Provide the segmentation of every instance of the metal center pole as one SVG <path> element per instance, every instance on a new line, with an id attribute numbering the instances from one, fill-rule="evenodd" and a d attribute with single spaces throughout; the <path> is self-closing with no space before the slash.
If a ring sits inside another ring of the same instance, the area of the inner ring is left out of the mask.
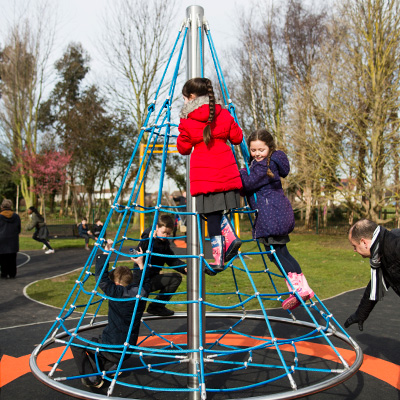
<path id="1" fill-rule="evenodd" d="M 189 388 L 199 388 L 199 382 L 197 375 L 200 365 L 200 354 L 198 350 L 200 346 L 200 338 L 204 344 L 205 330 L 205 310 L 202 314 L 203 329 L 200 329 L 200 314 L 199 303 L 188 304 L 187 311 L 188 319 L 187 336 L 189 350 L 196 350 L 189 355 L 188 374 L 195 374 L 194 378 L 189 376 L 187 384 Z M 199 6 L 191 6 L 186 9 L 186 17 L 191 21 L 188 32 L 187 39 L 187 79 L 201 77 L 200 51 L 204 54 L 203 47 L 201 50 L 199 43 L 198 20 L 203 24 L 204 9 Z M 204 272 L 201 272 L 203 285 L 201 294 L 199 287 L 199 277 L 200 263 L 198 258 L 189 258 L 187 261 L 187 296 L 188 301 L 194 300 L 196 301 L 201 297 L 205 300 L 204 276 Z M 197 220 L 195 215 L 188 215 L 187 222 L 187 254 L 195 255 L 199 255 L 200 252 Z M 187 186 L 187 212 L 196 213 L 196 204 L 190 193 L 190 155 L 187 160 L 186 176 Z M 202 397 L 200 391 L 193 392 L 189 392 L 189 400 L 198 400 Z M 203 29 L 201 29 L 201 35 L 203 35 Z"/>

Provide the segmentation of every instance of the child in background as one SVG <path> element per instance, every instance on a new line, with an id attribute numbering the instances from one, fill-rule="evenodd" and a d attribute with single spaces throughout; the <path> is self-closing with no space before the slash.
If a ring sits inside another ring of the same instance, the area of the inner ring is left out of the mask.
<path id="1" fill-rule="evenodd" d="M 90 250 L 89 245 L 89 238 L 96 240 L 95 236 L 93 234 L 90 230 L 87 222 L 87 218 L 85 217 L 83 217 L 80 224 L 79 223 L 78 228 L 79 236 L 85 239 L 85 250 Z"/>
<path id="2" fill-rule="evenodd" d="M 210 264 L 215 273 L 224 270 L 224 261 L 228 261 L 236 255 L 240 247 L 241 242 L 228 220 L 223 214 L 224 210 L 234 209 L 240 207 L 240 191 L 242 184 L 234 155 L 227 141 L 235 145 L 241 144 L 243 137 L 242 131 L 228 111 L 216 103 L 213 87 L 211 81 L 205 78 L 193 78 L 186 82 L 182 90 L 183 97 L 185 102 L 180 114 L 179 135 L 177 141 L 177 147 L 179 152 L 184 155 L 188 155 L 192 153 L 190 163 L 190 187 L 191 195 L 196 198 L 197 211 L 207 217 L 208 229 L 215 263 Z"/>
<path id="3" fill-rule="evenodd" d="M 101 273 L 108 254 L 106 251 L 104 254 L 96 256 L 95 275 L 96 281 L 100 280 L 99 286 L 107 296 L 115 298 L 132 298 L 132 301 L 109 301 L 108 318 L 108 324 L 104 329 L 101 336 L 92 338 L 91 341 L 112 345 L 123 345 L 127 340 L 130 345 L 136 345 L 139 333 L 141 318 L 145 308 L 146 302 L 141 300 L 138 306 L 130 338 L 127 337 L 136 301 L 134 301 L 138 292 L 139 287 L 133 283 L 133 275 L 131 270 L 126 266 L 118 266 L 110 272 L 108 272 L 108 265 L 100 278 Z M 86 375 L 95 374 L 97 371 L 95 360 L 95 352 L 91 350 L 81 347 L 71 346 L 71 350 L 80 375 Z M 100 352 L 98 355 L 100 370 L 113 371 L 117 368 L 122 353 Z M 100 388 L 104 382 L 100 375 L 86 377 L 81 379 L 83 384 L 87 387 L 91 387 Z M 147 297 L 150 290 L 150 282 L 145 278 L 140 295 Z M 132 258 L 141 270 L 144 268 L 144 257 Z M 111 249 L 113 241 L 108 239 L 105 248 L 108 252 Z M 143 254 L 140 248 L 138 253 Z M 125 361 L 129 356 L 127 354 Z"/>
<path id="4" fill-rule="evenodd" d="M 45 254 L 53 254 L 55 251 L 51 246 L 49 242 L 49 237 L 48 239 L 49 234 L 44 218 L 35 207 L 30 206 L 27 211 L 29 216 L 31 216 L 31 220 L 28 225 L 26 229 L 31 230 L 35 227 L 35 231 L 32 237 L 35 240 L 43 244 L 43 250 L 46 249 Z"/>
<path id="5" fill-rule="evenodd" d="M 253 239 L 259 239 L 265 246 L 266 250 L 270 251 L 270 244 L 274 247 L 277 256 L 294 288 L 305 302 L 314 295 L 297 261 L 289 252 L 286 245 L 289 241 L 289 234 L 294 228 L 295 223 L 293 210 L 289 199 L 285 196 L 282 188 L 281 179 L 286 177 L 290 170 L 289 160 L 284 152 L 276 149 L 276 145 L 272 136 L 266 129 L 259 129 L 251 134 L 247 141 L 252 161 L 250 167 L 250 175 L 245 168 L 240 171 L 244 190 L 251 208 L 257 211 L 253 231 Z M 300 302 L 296 296 L 292 294 L 282 303 L 282 308 L 291 310 L 299 306 Z M 272 253 L 268 258 L 279 267 Z M 289 291 L 293 291 L 291 285 L 286 281 Z M 257 201 L 253 195 L 256 194 Z"/>
<path id="6" fill-rule="evenodd" d="M 96 241 L 100 235 L 101 232 L 103 228 L 103 224 L 100 219 L 96 219 L 95 222 L 95 224 L 93 228 L 93 235 L 95 238 Z M 104 239 L 106 238 L 106 234 L 105 232 L 103 237 Z"/>

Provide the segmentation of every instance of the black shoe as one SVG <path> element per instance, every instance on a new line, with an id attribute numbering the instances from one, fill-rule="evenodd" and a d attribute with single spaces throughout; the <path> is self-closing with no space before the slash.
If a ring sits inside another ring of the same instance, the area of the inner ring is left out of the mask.
<path id="1" fill-rule="evenodd" d="M 213 270 L 215 274 L 222 272 L 225 270 L 224 266 L 219 266 L 221 265 L 216 266 L 210 265 L 210 266 Z"/>
<path id="2" fill-rule="evenodd" d="M 118 364 L 113 364 L 105 370 L 108 372 L 109 371 L 115 371 L 113 372 L 109 374 L 106 374 L 113 378 L 115 377 L 115 372 L 117 370 Z M 118 374 L 119 377 L 122 373 L 122 372 L 121 370 Z"/>
<path id="3" fill-rule="evenodd" d="M 210 270 L 206 265 L 204 268 L 205 275 L 206 274 L 210 276 L 214 276 L 218 273 L 214 272 L 214 268 L 213 270 Z"/>
<path id="4" fill-rule="evenodd" d="M 100 388 L 103 386 L 104 382 L 100 377 L 97 376 L 93 377 L 95 376 L 91 377 L 81 378 L 81 381 L 83 385 L 89 388 Z"/>
<path id="5" fill-rule="evenodd" d="M 162 306 L 155 306 L 149 305 L 147 309 L 147 312 L 150 314 L 160 316 L 170 316 L 174 315 L 174 311 Z"/>

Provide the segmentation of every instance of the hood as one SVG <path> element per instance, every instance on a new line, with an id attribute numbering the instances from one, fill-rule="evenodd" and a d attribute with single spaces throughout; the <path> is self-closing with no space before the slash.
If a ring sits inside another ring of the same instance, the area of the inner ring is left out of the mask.
<path id="1" fill-rule="evenodd" d="M 13 211 L 9 210 L 2 210 L 4 211 L 0 212 L 0 216 L 1 216 L 5 217 L 3 219 L 7 222 L 11 222 L 16 218 L 16 214 Z"/>
<path id="2" fill-rule="evenodd" d="M 209 96 L 199 96 L 185 104 L 182 108 L 180 114 L 180 118 L 187 119 L 190 113 L 190 118 L 200 121 L 205 122 L 209 119 Z M 222 108 L 220 103 L 216 102 L 215 112 L 215 116 L 221 112 Z"/>
<path id="3" fill-rule="evenodd" d="M 281 150 L 277 150 L 272 154 L 271 159 L 271 160 L 275 162 L 278 167 L 278 171 L 280 176 L 284 178 L 289 174 L 290 170 L 290 166 L 289 161 L 286 154 L 282 151 Z"/>

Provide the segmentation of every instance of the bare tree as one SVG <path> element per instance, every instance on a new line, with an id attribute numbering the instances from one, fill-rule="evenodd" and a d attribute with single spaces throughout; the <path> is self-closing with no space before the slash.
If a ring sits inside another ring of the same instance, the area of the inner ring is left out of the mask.
<path id="1" fill-rule="evenodd" d="M 320 108 L 317 102 L 323 87 L 319 66 L 322 54 L 321 50 L 327 38 L 327 12 L 323 9 L 307 8 L 300 0 L 290 0 L 285 19 L 285 37 L 287 56 L 288 76 L 290 80 L 290 100 L 288 101 L 289 115 L 287 122 L 287 135 L 290 139 L 288 144 L 291 150 L 294 169 L 294 173 L 291 178 L 296 184 L 305 206 L 305 225 L 310 225 L 312 218 L 312 213 L 320 198 L 323 182 L 323 171 L 321 159 L 324 155 L 326 146 L 330 143 L 326 141 L 327 135 L 322 134 L 326 128 L 325 122 L 320 117 Z"/>
<path id="2" fill-rule="evenodd" d="M 341 36 L 342 40 L 338 44 L 341 48 L 338 69 L 340 74 L 336 75 L 337 94 L 336 99 L 338 107 L 335 118 L 342 126 L 345 133 L 342 160 L 342 174 L 347 176 L 354 185 L 353 197 L 349 201 L 350 207 L 360 215 L 382 223 L 384 219 L 379 217 L 382 207 L 386 206 L 394 192 L 398 202 L 398 183 L 399 157 L 399 92 L 400 76 L 399 72 L 400 58 L 400 2 L 396 0 L 356 0 L 344 3 L 340 11 L 339 20 L 343 27 Z"/>
<path id="3" fill-rule="evenodd" d="M 161 77 L 158 72 L 164 67 L 171 48 L 170 41 L 170 31 L 175 11 L 175 1 L 153 0 L 146 1 L 136 0 L 116 0 L 110 4 L 104 19 L 105 33 L 102 41 L 103 45 L 103 52 L 109 65 L 112 69 L 115 78 L 110 87 L 120 108 L 130 115 L 135 125 L 140 129 L 144 124 L 148 109 L 154 97 L 156 86 Z"/>
<path id="4" fill-rule="evenodd" d="M 21 11 L 16 20 L 9 29 L 5 44 L 0 53 L 0 88 L 1 92 L 0 115 L 0 121 L 2 140 L 12 154 L 14 164 L 22 164 L 21 154 L 26 148 L 32 154 L 36 154 L 38 143 L 38 123 L 39 105 L 42 100 L 48 62 L 54 39 L 54 21 L 52 17 L 52 8 L 47 3 L 42 3 L 34 9 L 26 9 Z M 35 184 L 31 173 L 25 174 L 20 174 L 19 179 L 21 187 L 21 193 L 25 200 L 27 207 L 31 206 L 35 200 L 34 193 L 29 189 Z"/>
<path id="5" fill-rule="evenodd" d="M 282 29 L 280 25 L 280 19 L 283 9 L 275 8 L 275 2 L 268 2 L 252 7 L 249 12 L 243 9 L 238 24 L 240 38 L 238 48 L 232 49 L 231 60 L 236 60 L 236 82 L 234 86 L 235 100 L 239 107 L 238 112 L 243 128 L 248 131 L 267 126 L 276 136 L 280 144 L 284 144 L 284 134 L 282 128 L 282 124 L 284 117 L 285 88 L 284 65 L 285 60 L 281 57 L 282 53 Z"/>

